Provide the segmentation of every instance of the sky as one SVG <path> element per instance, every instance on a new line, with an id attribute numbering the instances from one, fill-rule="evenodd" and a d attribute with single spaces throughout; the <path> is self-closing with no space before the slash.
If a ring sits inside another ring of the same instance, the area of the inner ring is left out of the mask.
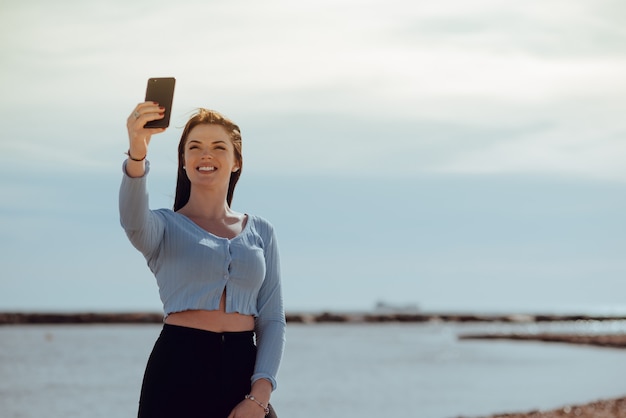
<path id="1" fill-rule="evenodd" d="M 574 1 L 446 0 L 431 2 L 400 0 L 237 1 L 5 1 L 0 2 L 0 122 L 3 129 L 0 139 L 0 311 L 159 311 L 161 307 L 155 282 L 141 255 L 130 245 L 119 224 L 117 196 L 128 140 L 124 122 L 137 103 L 142 102 L 148 77 L 177 77 L 171 128 L 151 141 L 149 188 L 152 208 L 173 206 L 177 142 L 187 119 L 197 106 L 220 110 L 243 128 L 244 166 L 233 209 L 266 217 L 277 229 L 281 255 L 285 304 L 287 311 L 372 310 L 378 302 L 430 311 L 489 312 L 626 313 L 626 77 L 626 5 L 617 0 Z"/>

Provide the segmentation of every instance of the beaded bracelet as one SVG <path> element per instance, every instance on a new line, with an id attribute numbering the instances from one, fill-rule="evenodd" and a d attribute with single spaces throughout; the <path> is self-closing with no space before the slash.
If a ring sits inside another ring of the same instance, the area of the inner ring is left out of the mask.
<path id="1" fill-rule="evenodd" d="M 129 158 L 130 159 L 134 161 L 140 162 L 145 160 L 147 155 L 147 154 L 142 158 L 141 159 L 137 159 L 131 156 L 130 151 L 130 149 L 125 153 Z"/>
<path id="2" fill-rule="evenodd" d="M 270 411 L 269 408 L 269 406 L 265 406 L 262 402 L 258 401 L 253 395 L 247 394 L 244 398 L 250 400 L 254 402 L 262 408 L 264 409 L 265 415 L 268 415 Z"/>

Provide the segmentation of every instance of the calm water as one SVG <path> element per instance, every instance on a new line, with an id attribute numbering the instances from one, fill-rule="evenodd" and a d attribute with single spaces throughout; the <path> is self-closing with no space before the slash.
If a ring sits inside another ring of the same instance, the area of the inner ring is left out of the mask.
<path id="1" fill-rule="evenodd" d="M 279 387 L 272 399 L 281 418 L 346 417 L 373 418 L 381 415 L 428 418 L 444 418 L 555 407 L 570 403 L 578 403 L 626 394 L 626 350 L 529 342 L 487 341 L 458 341 L 457 334 L 471 331 L 537 331 L 626 332 L 626 323 L 551 324 L 523 326 L 438 324 L 322 325 L 289 325 L 287 349 L 279 377 Z M 4 418 L 75 417 L 136 417 L 136 404 L 146 359 L 160 330 L 158 325 L 81 326 L 32 326 L 0 327 L 0 416 Z"/>

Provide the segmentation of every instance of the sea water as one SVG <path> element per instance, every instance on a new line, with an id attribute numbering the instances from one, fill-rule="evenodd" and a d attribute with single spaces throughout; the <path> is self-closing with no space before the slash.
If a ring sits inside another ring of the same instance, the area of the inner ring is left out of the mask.
<path id="1" fill-rule="evenodd" d="M 625 333 L 626 323 L 617 321 L 561 324 L 502 325 L 498 324 L 467 325 L 446 323 L 422 324 L 288 324 L 287 345 L 279 376 L 279 386 L 272 399 L 280 418 L 354 417 L 363 418 L 386 416 L 441 418 L 554 408 L 564 405 L 626 395 L 626 350 L 525 341 L 459 340 L 458 335 L 470 332 L 543 332 Z M 40 326 L 0 326 L 0 416 L 4 418 L 75 417 L 136 417 L 138 395 L 147 358 L 160 330 L 160 325 L 68 325 Z"/>

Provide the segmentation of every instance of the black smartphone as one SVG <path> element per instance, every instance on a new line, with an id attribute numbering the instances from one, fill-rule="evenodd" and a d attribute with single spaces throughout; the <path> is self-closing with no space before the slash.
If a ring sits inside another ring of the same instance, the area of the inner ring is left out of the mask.
<path id="1" fill-rule="evenodd" d="M 161 106 L 165 108 L 164 117 L 161 119 L 148 122 L 143 126 L 146 128 L 167 128 L 169 125 L 176 79 L 172 77 L 166 77 L 164 78 L 150 78 L 148 81 L 146 91 L 145 101 L 152 101 L 157 103 Z"/>

